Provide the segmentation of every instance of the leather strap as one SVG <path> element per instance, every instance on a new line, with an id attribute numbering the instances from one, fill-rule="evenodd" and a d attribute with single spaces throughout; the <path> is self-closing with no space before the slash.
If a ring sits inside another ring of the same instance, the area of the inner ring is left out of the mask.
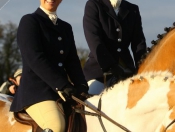
<path id="1" fill-rule="evenodd" d="M 102 128 L 104 132 L 107 132 L 104 125 L 102 121 L 102 119 L 100 115 L 98 115 L 98 118 Z M 101 111 L 101 97 L 99 100 L 98 107 L 98 111 Z"/>

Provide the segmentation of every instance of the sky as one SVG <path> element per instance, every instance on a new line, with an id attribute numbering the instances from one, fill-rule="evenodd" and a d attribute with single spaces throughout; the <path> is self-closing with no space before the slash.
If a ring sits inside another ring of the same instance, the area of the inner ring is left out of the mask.
<path id="1" fill-rule="evenodd" d="M 157 35 L 165 32 L 164 29 L 166 27 L 171 27 L 175 21 L 174 12 L 175 14 L 175 0 L 128 0 L 128 2 L 130 2 L 139 6 L 139 8 L 142 19 L 143 32 L 144 32 L 148 48 L 149 47 L 151 46 L 151 41 L 157 39 Z M 87 1 L 88 0 L 63 0 L 61 4 L 59 6 L 57 10 L 57 14 L 59 18 L 71 24 L 73 29 L 75 41 L 77 47 L 80 48 L 88 49 L 88 46 L 84 35 L 82 22 L 84 13 L 84 8 Z M 5 24 L 9 22 L 15 23 L 18 26 L 20 20 L 22 16 L 29 13 L 33 13 L 39 6 L 40 4 L 39 0 L 0 0 L 0 22 L 1 24 Z"/>

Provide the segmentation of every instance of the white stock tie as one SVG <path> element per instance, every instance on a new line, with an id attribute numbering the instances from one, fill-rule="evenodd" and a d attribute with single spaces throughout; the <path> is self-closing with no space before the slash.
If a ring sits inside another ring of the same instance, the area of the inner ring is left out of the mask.
<path id="1" fill-rule="evenodd" d="M 52 21 L 55 26 L 57 21 L 57 16 L 58 15 L 49 13 L 48 15 L 51 20 Z"/>

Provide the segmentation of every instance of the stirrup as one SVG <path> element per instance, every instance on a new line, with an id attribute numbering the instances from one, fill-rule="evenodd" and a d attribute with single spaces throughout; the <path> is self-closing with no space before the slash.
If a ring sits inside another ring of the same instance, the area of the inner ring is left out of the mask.
<path id="1" fill-rule="evenodd" d="M 42 131 L 44 132 L 53 132 L 51 129 L 47 128 Z"/>

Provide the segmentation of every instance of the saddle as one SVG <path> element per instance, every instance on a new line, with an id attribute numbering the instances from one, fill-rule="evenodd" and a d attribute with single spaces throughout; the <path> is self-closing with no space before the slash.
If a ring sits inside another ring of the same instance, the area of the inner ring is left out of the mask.
<path id="1" fill-rule="evenodd" d="M 42 132 L 43 131 L 33 119 L 24 111 L 19 111 L 21 112 L 14 112 L 14 117 L 16 120 L 17 121 L 22 124 L 29 125 L 32 127 L 32 132 Z"/>
<path id="2" fill-rule="evenodd" d="M 85 114 L 84 114 L 80 111 L 84 111 L 84 106 L 80 104 L 76 103 L 77 104 L 71 105 L 68 101 L 68 104 L 66 101 L 64 104 L 63 102 L 64 115 L 67 115 L 65 116 L 66 122 L 66 131 L 64 132 L 86 132 L 87 130 L 86 122 L 85 118 Z M 14 116 L 16 120 L 20 123 L 27 125 L 30 125 L 32 128 L 32 132 L 41 132 L 43 131 L 33 119 L 24 111 L 19 111 L 21 112 L 14 112 Z"/>

